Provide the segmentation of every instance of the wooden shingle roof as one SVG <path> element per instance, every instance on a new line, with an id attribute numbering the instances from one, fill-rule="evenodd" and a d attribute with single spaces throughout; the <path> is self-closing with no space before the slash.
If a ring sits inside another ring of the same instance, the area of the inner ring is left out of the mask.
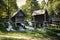
<path id="1" fill-rule="evenodd" d="M 32 15 L 32 16 L 37 15 L 45 14 L 45 10 L 36 10 L 38 11 L 34 11 Z"/>
<path id="2" fill-rule="evenodd" d="M 21 10 L 19 10 L 15 12 L 12 16 L 12 17 L 17 16 L 25 16 L 24 12 Z"/>

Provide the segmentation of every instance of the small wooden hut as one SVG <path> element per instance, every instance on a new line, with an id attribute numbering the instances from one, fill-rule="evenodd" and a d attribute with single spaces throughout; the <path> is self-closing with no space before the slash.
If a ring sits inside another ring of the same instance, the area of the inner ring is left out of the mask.
<path id="1" fill-rule="evenodd" d="M 48 21 L 48 14 L 47 10 L 41 9 L 43 10 L 38 10 L 34 11 L 32 15 L 33 17 L 33 21 L 35 21 L 35 26 L 38 25 L 40 26 L 38 27 L 42 27 L 43 26 L 43 22 L 46 21 Z"/>
<path id="2" fill-rule="evenodd" d="M 53 15 L 53 17 L 52 15 L 50 19 L 49 17 L 49 24 L 52 26 L 56 26 L 60 25 L 60 21 L 56 15 Z"/>
<path id="3" fill-rule="evenodd" d="M 25 13 L 21 10 L 16 11 L 12 16 L 11 19 L 13 22 L 14 23 L 16 24 L 14 25 L 18 24 L 23 23 L 25 18 Z"/>

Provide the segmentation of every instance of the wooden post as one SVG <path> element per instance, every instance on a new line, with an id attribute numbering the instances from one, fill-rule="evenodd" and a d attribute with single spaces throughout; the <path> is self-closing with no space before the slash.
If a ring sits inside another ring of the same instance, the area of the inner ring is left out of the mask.
<path id="1" fill-rule="evenodd" d="M 17 18 L 15 16 L 15 25 L 17 28 L 17 21 L 16 23 L 17 19 L 16 21 Z"/>
<path id="2" fill-rule="evenodd" d="M 36 30 L 36 22 L 34 16 L 33 17 L 34 27 Z"/>

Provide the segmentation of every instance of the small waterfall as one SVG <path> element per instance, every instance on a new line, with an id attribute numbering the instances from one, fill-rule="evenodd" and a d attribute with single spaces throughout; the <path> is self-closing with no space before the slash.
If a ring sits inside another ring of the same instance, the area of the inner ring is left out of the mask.
<path id="1" fill-rule="evenodd" d="M 12 27 L 11 23 L 9 21 L 8 23 L 8 28 L 5 30 L 10 31 L 15 31 Z"/>
<path id="2" fill-rule="evenodd" d="M 25 26 L 26 30 L 34 30 L 32 23 L 33 22 L 27 21 L 28 23 L 24 25 L 23 23 L 21 24 Z M 28 24 L 28 25 L 27 26 L 27 24 Z"/>

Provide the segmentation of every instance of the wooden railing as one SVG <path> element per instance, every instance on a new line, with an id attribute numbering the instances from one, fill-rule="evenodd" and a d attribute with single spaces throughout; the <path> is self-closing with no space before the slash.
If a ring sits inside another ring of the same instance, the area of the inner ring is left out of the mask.
<path id="1" fill-rule="evenodd" d="M 60 29 L 60 20 L 56 21 L 52 21 L 52 22 L 50 25 L 49 23 L 49 27 L 54 28 Z"/>

